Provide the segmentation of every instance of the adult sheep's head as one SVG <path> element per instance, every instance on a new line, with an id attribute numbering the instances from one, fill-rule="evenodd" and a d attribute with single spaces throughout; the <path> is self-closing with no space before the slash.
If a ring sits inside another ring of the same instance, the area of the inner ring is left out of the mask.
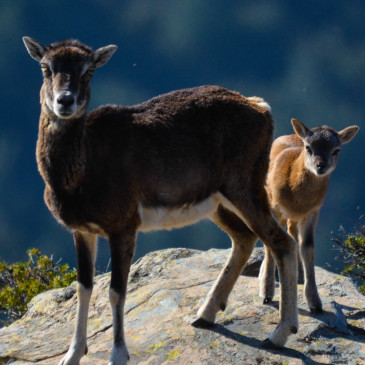
<path id="1" fill-rule="evenodd" d="M 58 119 L 66 119 L 77 118 L 86 112 L 90 97 L 90 90 L 89 83 L 95 68 L 102 66 L 108 61 L 117 49 L 117 46 L 111 45 L 100 48 L 94 51 L 89 47 L 76 40 L 66 40 L 54 43 L 46 47 L 37 41 L 29 37 L 23 37 L 23 41 L 31 57 L 40 63 L 43 74 L 43 85 L 41 91 L 41 104 L 46 108 L 48 113 L 53 113 Z"/>

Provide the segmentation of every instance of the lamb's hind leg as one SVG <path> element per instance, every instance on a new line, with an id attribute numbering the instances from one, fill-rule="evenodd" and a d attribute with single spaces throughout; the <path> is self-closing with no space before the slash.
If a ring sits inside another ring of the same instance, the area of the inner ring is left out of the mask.
<path id="1" fill-rule="evenodd" d="M 226 306 L 229 295 L 232 289 L 251 253 L 256 242 L 257 238 L 239 218 L 235 214 L 220 206 L 212 219 L 215 223 L 229 235 L 232 241 L 232 250 L 224 268 L 219 275 L 214 285 L 210 291 L 204 303 L 198 311 L 198 319 L 191 323 L 197 327 L 204 327 L 212 325 L 214 322 L 216 314 L 219 310 L 224 310 Z"/>
<path id="2" fill-rule="evenodd" d="M 131 229 L 127 229 L 121 233 L 110 235 L 109 238 L 111 257 L 111 261 L 112 275 L 110 287 L 110 301 L 113 317 L 113 325 L 114 343 L 109 365 L 125 365 L 129 359 L 129 356 L 125 340 L 124 331 L 124 306 L 126 297 L 128 276 L 134 253 L 136 236 L 136 231 Z"/>
<path id="3" fill-rule="evenodd" d="M 92 292 L 93 284 L 94 266 L 96 257 L 97 245 L 97 236 L 93 234 L 76 232 L 74 234 L 74 239 L 77 255 L 77 280 L 78 284 L 77 288 L 78 302 L 75 332 L 69 349 L 65 356 L 61 361 L 59 365 L 74 365 L 79 364 L 81 357 L 87 353 L 87 321 L 89 304 Z"/>

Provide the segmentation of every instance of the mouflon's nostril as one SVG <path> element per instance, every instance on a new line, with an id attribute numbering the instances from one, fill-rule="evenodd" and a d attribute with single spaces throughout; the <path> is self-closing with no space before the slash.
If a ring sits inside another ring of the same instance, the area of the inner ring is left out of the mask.
<path id="1" fill-rule="evenodd" d="M 57 103 L 63 105 L 61 106 L 67 107 L 73 104 L 75 101 L 74 97 L 72 95 L 62 94 L 57 99 Z"/>
<path id="2" fill-rule="evenodd" d="M 316 166 L 316 170 L 318 174 L 322 174 L 326 172 L 327 170 L 327 163 L 324 161 L 319 161 L 314 165 Z"/>

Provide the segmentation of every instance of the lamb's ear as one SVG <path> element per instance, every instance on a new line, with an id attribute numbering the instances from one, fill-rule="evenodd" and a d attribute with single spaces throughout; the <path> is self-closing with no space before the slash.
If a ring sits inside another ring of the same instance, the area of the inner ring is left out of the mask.
<path id="1" fill-rule="evenodd" d="M 300 121 L 294 118 L 292 120 L 291 118 L 291 123 L 295 132 L 299 137 L 303 139 L 307 137 L 310 133 L 310 129 L 309 129 Z"/>
<path id="2" fill-rule="evenodd" d="M 22 39 L 29 54 L 32 58 L 39 62 L 42 59 L 46 49 L 43 45 L 34 39 L 33 38 L 24 36 Z"/>
<path id="3" fill-rule="evenodd" d="M 94 57 L 95 67 L 99 67 L 102 66 L 107 63 L 117 49 L 118 47 L 114 45 L 107 45 L 109 46 L 102 47 L 98 49 L 94 52 Z"/>
<path id="4" fill-rule="evenodd" d="M 356 135 L 360 128 L 357 126 L 352 126 L 348 127 L 339 132 L 338 132 L 340 136 L 341 142 L 343 144 L 350 142 L 354 137 Z"/>

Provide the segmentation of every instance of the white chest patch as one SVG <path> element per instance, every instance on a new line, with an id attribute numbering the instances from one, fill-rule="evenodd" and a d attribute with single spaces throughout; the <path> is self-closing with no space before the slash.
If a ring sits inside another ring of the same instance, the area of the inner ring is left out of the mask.
<path id="1" fill-rule="evenodd" d="M 207 199 L 195 205 L 184 206 L 180 208 L 173 209 L 163 208 L 162 207 L 154 208 L 139 206 L 139 212 L 142 223 L 138 230 L 144 232 L 154 230 L 169 230 L 175 228 L 179 228 L 196 223 L 205 218 L 209 218 L 217 209 L 218 205 L 220 202 L 220 193 L 214 194 Z"/>

